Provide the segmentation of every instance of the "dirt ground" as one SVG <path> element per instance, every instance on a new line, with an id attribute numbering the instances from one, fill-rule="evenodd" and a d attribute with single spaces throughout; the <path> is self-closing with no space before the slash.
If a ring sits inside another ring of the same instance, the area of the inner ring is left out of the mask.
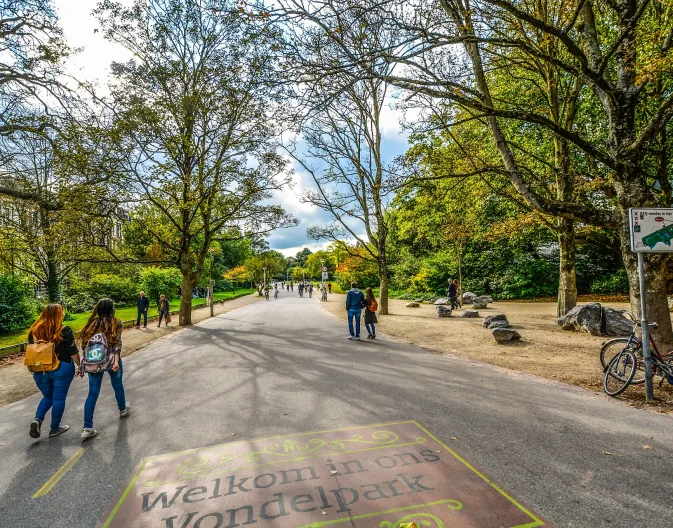
<path id="1" fill-rule="evenodd" d="M 23 365 L 23 356 L 0 361 L 0 408 L 22 399 L 38 391 L 31 375 Z M 167 327 L 158 328 L 156 322 L 149 321 L 147 329 L 125 328 L 123 332 L 123 349 L 122 356 L 127 356 L 137 351 L 152 342 L 182 329 L 177 323 L 177 316 L 173 316 L 173 322 Z M 264 299 L 256 294 L 250 295 L 222 303 L 216 303 L 214 310 L 216 316 L 220 315 Z M 210 317 L 210 311 L 208 307 L 195 309 L 192 314 L 192 323 L 197 323 Z"/>
<path id="2" fill-rule="evenodd" d="M 608 338 L 592 336 L 586 333 L 577 333 L 562 330 L 555 322 L 557 305 L 553 302 L 494 302 L 485 309 L 479 309 L 480 319 L 459 318 L 462 310 L 454 311 L 452 318 L 437 319 L 434 305 L 423 304 L 418 308 L 408 308 L 404 305 L 409 301 L 391 300 L 389 307 L 390 315 L 378 317 L 377 333 L 384 333 L 404 342 L 411 343 L 439 353 L 447 353 L 553 380 L 586 388 L 596 392 L 603 392 L 603 374 L 599 356 L 601 346 Z M 521 335 L 521 341 L 503 345 L 496 343 L 489 330 L 483 327 L 483 316 L 505 314 L 511 324 Z M 673 412 L 673 387 L 665 381 L 662 388 L 658 388 L 659 378 L 655 378 L 655 397 L 659 400 L 647 407 L 660 412 Z M 324 309 L 346 321 L 345 296 L 332 293 L 328 303 L 321 303 Z M 622 395 L 623 402 L 639 407 L 645 406 L 644 385 L 630 386 Z M 628 309 L 629 305 L 621 303 L 609 303 L 614 309 Z M 366 331 L 363 324 L 362 334 L 366 337 Z"/>

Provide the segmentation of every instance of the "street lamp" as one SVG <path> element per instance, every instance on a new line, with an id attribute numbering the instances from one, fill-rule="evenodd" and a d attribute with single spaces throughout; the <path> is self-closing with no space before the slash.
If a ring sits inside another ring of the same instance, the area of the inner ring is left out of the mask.
<path id="1" fill-rule="evenodd" d="M 264 274 L 264 278 L 263 285 L 265 291 L 266 289 L 266 266 L 264 266 L 263 269 Z"/>

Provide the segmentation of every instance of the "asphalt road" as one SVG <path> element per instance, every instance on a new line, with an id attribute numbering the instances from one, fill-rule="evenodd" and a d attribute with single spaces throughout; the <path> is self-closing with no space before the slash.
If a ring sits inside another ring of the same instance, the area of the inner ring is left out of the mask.
<path id="1" fill-rule="evenodd" d="M 507 373 L 461 359 L 438 355 L 379 336 L 375 342 L 349 342 L 345 325 L 320 309 L 318 300 L 281 292 L 281 298 L 247 306 L 162 339 L 124 360 L 126 396 L 132 404 L 132 415 L 126 420 L 119 420 L 110 384 L 105 380 L 94 419 L 101 437 L 83 444 L 79 440 L 87 382 L 74 380 L 63 421 L 73 429 L 58 438 L 33 440 L 27 434 L 39 397 L 35 395 L 0 410 L 0 527 L 22 527 L 84 528 L 95 526 L 113 503 L 141 458 L 239 440 L 408 420 L 418 421 L 509 493 L 556 526 L 577 527 L 669 527 L 673 525 L 673 418 L 639 410 L 577 389 Z M 31 498 L 76 453 L 79 458 L 47 494 Z"/>

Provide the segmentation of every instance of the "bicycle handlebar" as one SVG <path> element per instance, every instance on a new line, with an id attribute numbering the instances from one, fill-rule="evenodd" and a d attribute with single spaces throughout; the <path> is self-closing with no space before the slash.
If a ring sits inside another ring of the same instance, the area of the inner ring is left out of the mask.
<path id="1" fill-rule="evenodd" d="M 629 319 L 633 322 L 636 327 L 642 325 L 641 321 L 636 320 L 636 319 L 633 313 L 627 310 L 620 310 L 621 315 L 627 315 Z M 648 326 L 654 329 L 658 329 L 658 323 L 654 322 L 650 323 L 648 323 Z"/>

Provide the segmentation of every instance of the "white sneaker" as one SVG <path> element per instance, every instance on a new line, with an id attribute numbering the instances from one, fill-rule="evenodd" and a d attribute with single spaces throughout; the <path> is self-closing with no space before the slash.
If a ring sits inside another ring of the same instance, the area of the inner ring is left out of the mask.
<path id="1" fill-rule="evenodd" d="M 355 338 L 354 336 L 350 336 L 349 334 L 348 339 L 350 340 L 354 340 Z"/>
<path id="2" fill-rule="evenodd" d="M 354 337 L 353 340 L 355 340 L 359 341 L 360 339 L 360 337 Z"/>
<path id="3" fill-rule="evenodd" d="M 129 415 L 131 410 L 130 402 L 126 402 L 126 406 L 124 410 L 120 411 L 120 418 L 125 417 Z"/>
<path id="4" fill-rule="evenodd" d="M 84 428 L 82 431 L 81 435 L 81 439 L 84 440 L 95 437 L 97 435 L 97 431 L 95 429 L 89 428 Z"/>

